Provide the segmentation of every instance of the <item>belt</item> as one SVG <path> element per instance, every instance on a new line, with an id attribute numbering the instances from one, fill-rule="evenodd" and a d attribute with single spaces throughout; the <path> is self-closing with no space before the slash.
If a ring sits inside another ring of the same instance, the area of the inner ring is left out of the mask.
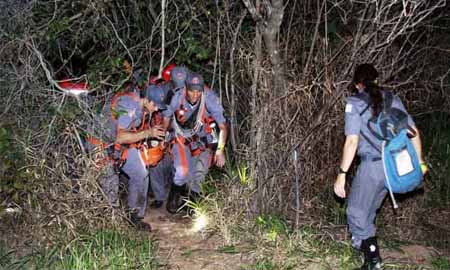
<path id="1" fill-rule="evenodd" d="M 203 145 L 207 145 L 208 144 L 206 136 L 200 137 L 196 135 L 192 136 L 194 137 L 187 138 L 183 138 L 182 136 L 182 141 L 184 145 L 190 145 L 190 144 L 199 142 L 205 144 Z"/>
<path id="2" fill-rule="evenodd" d="M 365 162 L 369 161 L 367 162 L 373 162 L 382 160 L 381 159 L 381 157 L 364 156 L 363 156 L 360 157 L 361 161 Z"/>

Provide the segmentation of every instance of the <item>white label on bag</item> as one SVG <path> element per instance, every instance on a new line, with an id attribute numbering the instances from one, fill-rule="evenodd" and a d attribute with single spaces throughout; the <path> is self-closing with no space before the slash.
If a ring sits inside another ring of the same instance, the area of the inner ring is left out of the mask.
<path id="1" fill-rule="evenodd" d="M 397 169 L 399 176 L 402 176 L 407 174 L 413 171 L 414 169 L 411 157 L 406 149 L 404 149 L 395 155 L 395 161 Z"/>

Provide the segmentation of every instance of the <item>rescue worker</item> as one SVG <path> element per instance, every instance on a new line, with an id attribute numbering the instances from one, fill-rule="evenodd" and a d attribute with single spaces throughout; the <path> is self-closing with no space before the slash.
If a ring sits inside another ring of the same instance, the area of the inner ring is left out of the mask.
<path id="1" fill-rule="evenodd" d="M 334 185 L 334 191 L 341 199 L 346 197 L 345 185 L 347 173 L 356 154 L 360 157 L 361 162 L 358 167 L 356 174 L 353 180 L 348 200 L 347 215 L 347 221 L 352 238 L 352 246 L 364 254 L 364 264 L 358 269 L 382 269 L 381 260 L 376 234 L 375 219 L 377 211 L 380 207 L 387 193 L 384 183 L 385 177 L 382 160 L 379 152 L 370 144 L 375 142 L 380 149 L 382 142 L 370 132 L 367 124 L 370 118 L 379 114 L 382 109 L 384 91 L 375 83 L 379 73 L 372 64 L 363 64 L 356 67 L 351 87 L 356 94 L 347 99 L 345 110 L 345 133 L 346 137 L 338 175 Z M 417 135 L 411 139 L 421 164 L 425 164 L 423 160 L 421 142 L 418 131 L 411 117 L 408 116 L 409 125 L 414 129 Z M 396 95 L 393 100 L 392 106 L 406 112 L 400 98 Z M 421 171 L 426 172 L 426 165 Z M 370 100 L 368 104 L 363 100 Z"/>
<path id="2" fill-rule="evenodd" d="M 144 149 L 142 143 L 145 140 L 150 139 L 163 140 L 165 133 L 162 126 L 150 126 L 146 124 L 146 116 L 155 112 L 166 108 L 164 101 L 165 97 L 164 92 L 160 87 L 146 89 L 140 93 L 136 92 L 131 92 L 123 94 L 113 101 L 115 110 L 112 114 L 116 114 L 116 144 L 121 145 L 121 157 L 126 160 L 120 170 L 128 176 L 128 206 L 130 209 L 130 219 L 135 226 L 140 230 L 151 231 L 150 225 L 142 221 L 145 213 L 147 202 L 147 193 L 149 184 L 148 179 L 148 173 L 142 150 Z"/>
<path id="3" fill-rule="evenodd" d="M 151 144 L 159 144 L 161 143 L 165 145 L 160 149 L 161 153 L 156 155 L 160 155 L 163 157 L 159 160 L 156 160 L 156 165 L 151 164 L 147 164 L 150 180 L 150 186 L 154 196 L 154 200 L 150 205 L 150 207 L 156 209 L 161 207 L 164 203 L 167 197 L 168 185 L 172 182 L 173 168 L 173 162 L 169 154 L 165 150 L 167 142 L 161 142 L 158 140 L 151 140 Z M 156 115 L 157 120 L 156 123 L 162 126 L 162 116 Z M 153 156 L 154 152 L 151 152 L 149 154 Z M 161 119 L 161 121 L 158 120 Z"/>
<path id="4" fill-rule="evenodd" d="M 164 203 L 167 197 L 167 185 L 172 183 L 173 173 L 173 162 L 167 151 L 162 160 L 155 166 L 149 168 L 150 178 L 150 183 L 155 199 L 149 206 L 153 208 L 160 208 Z M 174 93 L 180 89 L 184 89 L 187 75 L 189 71 L 186 67 L 181 66 L 169 65 L 163 72 L 163 77 L 164 81 L 156 85 L 164 90 L 165 102 L 168 106 Z M 157 123 L 161 125 L 162 117 L 160 112 L 152 116 Z M 154 85 L 150 85 L 147 87 L 154 87 Z"/>
<path id="5" fill-rule="evenodd" d="M 181 89 L 184 89 L 187 76 L 188 73 L 190 72 L 186 67 L 182 66 L 173 66 L 169 71 L 165 70 L 163 74 L 164 82 L 160 83 L 159 86 L 164 89 L 166 97 L 166 104 L 170 104 L 170 102 L 172 98 L 177 91 Z M 167 76 L 167 73 L 169 73 L 169 76 Z"/>
<path id="6" fill-rule="evenodd" d="M 112 109 L 111 111 L 112 98 L 108 98 L 100 113 L 94 117 L 88 126 L 88 134 L 85 141 L 85 150 L 90 154 L 91 154 L 97 169 L 101 170 L 99 182 L 103 192 L 111 207 L 115 208 L 119 207 L 119 185 L 120 181 L 119 176 L 119 168 L 114 155 L 114 143 L 116 139 L 116 132 L 115 121 L 112 117 Z"/>
<path id="7" fill-rule="evenodd" d="M 123 165 L 123 160 L 120 160 L 120 151 L 116 149 L 121 145 L 115 144 L 117 133 L 117 118 L 112 116 L 114 115 L 117 109 L 113 107 L 112 102 L 117 103 L 117 97 L 123 94 L 120 93 L 108 99 L 100 113 L 94 119 L 94 121 L 90 127 L 89 134 L 86 139 L 85 149 L 91 154 L 96 164 L 96 168 L 102 170 L 99 179 L 99 183 L 106 198 L 110 206 L 114 208 L 119 207 L 119 188 L 123 174 L 121 174 L 120 169 L 121 165 Z"/>
<path id="8" fill-rule="evenodd" d="M 223 167 L 225 163 L 224 149 L 227 136 L 226 120 L 224 116 L 224 110 L 216 94 L 204 85 L 204 81 L 201 75 L 196 73 L 188 72 L 186 80 L 186 87 L 177 91 L 172 99 L 170 104 L 163 114 L 165 118 L 165 126 L 169 126 L 170 118 L 174 132 L 174 142 L 172 148 L 175 172 L 173 182 L 167 204 L 167 210 L 171 213 L 176 213 L 184 203 L 183 199 L 190 193 L 191 200 L 195 200 L 199 195 L 201 182 L 203 181 L 213 160 L 218 167 Z M 214 143 L 211 134 L 211 128 L 209 124 L 213 120 L 216 122 L 220 130 L 217 149 L 213 150 L 210 146 Z"/>

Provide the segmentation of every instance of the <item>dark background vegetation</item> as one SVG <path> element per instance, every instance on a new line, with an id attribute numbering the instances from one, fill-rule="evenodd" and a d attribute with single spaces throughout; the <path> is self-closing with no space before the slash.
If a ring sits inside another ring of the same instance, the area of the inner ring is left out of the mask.
<path id="1" fill-rule="evenodd" d="M 69 235 L 75 235 L 78 227 L 109 227 L 112 220 L 120 223 L 120 216 L 109 209 L 97 184 L 98 173 L 94 168 L 91 155 L 83 149 L 82 140 L 86 134 L 102 136 L 97 120 L 106 100 L 133 78 L 124 71 L 123 63 L 125 59 L 145 74 L 158 74 L 163 66 L 171 62 L 184 65 L 201 73 L 220 96 L 230 122 L 229 167 L 226 171 L 228 183 L 219 184 L 219 191 L 226 202 L 228 211 L 242 211 L 249 218 L 262 213 L 281 216 L 294 227 L 310 224 L 332 228 L 345 226 L 344 205 L 335 198 L 332 189 L 343 141 L 343 116 L 344 98 L 350 94 L 347 89 L 355 65 L 366 62 L 374 63 L 381 73 L 380 83 L 400 95 L 422 132 L 426 159 L 432 168 L 421 190 L 400 198 L 400 209 L 395 213 L 387 199 L 380 217 L 381 232 L 404 240 L 417 241 L 449 249 L 450 193 L 450 108 L 450 33 L 450 7 L 445 0 L 422 1 L 249 1 L 136 1 L 114 0 L 92 1 L 19 1 L 0 1 L 0 201 L 1 231 L 11 247 L 26 239 L 34 243 L 44 243 L 57 239 L 57 232 L 62 230 Z M 65 95 L 55 87 L 55 81 L 86 74 L 92 92 L 86 97 L 77 98 Z M 20 217 L 7 215 L 5 211 L 9 206 L 20 210 Z M 241 181 L 244 172 L 249 181 Z"/>

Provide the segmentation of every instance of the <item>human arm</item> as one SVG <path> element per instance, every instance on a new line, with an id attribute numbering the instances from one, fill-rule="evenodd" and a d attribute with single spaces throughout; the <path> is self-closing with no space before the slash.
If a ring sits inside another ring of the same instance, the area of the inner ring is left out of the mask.
<path id="1" fill-rule="evenodd" d="M 170 120 L 172 120 L 168 117 L 163 117 L 163 123 L 162 128 L 166 131 L 167 131 L 170 125 Z"/>
<path id="2" fill-rule="evenodd" d="M 345 109 L 345 128 L 344 128 L 346 137 L 342 153 L 342 157 L 340 167 L 341 171 L 347 172 L 350 167 L 353 160 L 355 156 L 358 147 L 360 130 L 362 121 L 360 113 L 355 104 L 359 101 L 351 97 L 347 99 L 347 103 Z M 337 196 L 344 198 L 346 197 L 345 187 L 346 177 L 346 173 L 342 173 L 340 172 L 337 177 L 334 186 L 334 190 Z"/>
<path id="3" fill-rule="evenodd" d="M 224 150 L 226 141 L 228 136 L 228 132 L 227 127 L 225 123 L 221 124 L 218 125 L 218 126 L 220 130 L 219 136 L 218 147 L 215 153 L 215 162 L 218 167 L 223 167 L 225 164 L 225 157 Z"/>
<path id="4" fill-rule="evenodd" d="M 342 160 L 341 159 L 340 170 L 344 172 L 339 172 L 334 185 L 334 191 L 336 195 L 342 198 L 346 197 L 345 187 L 346 177 L 346 172 L 348 171 L 355 156 L 359 141 L 359 135 L 347 135 L 346 138 L 343 149 Z"/>
<path id="5" fill-rule="evenodd" d="M 421 168 L 423 174 L 425 174 L 428 172 L 428 168 L 425 161 L 423 157 L 422 146 L 422 144 L 419 130 L 418 130 L 415 126 L 411 128 L 414 130 L 415 134 L 415 136 L 411 138 L 411 143 L 412 143 L 414 148 L 416 151 L 417 155 Z"/>
<path id="6" fill-rule="evenodd" d="M 147 138 L 153 137 L 159 139 L 164 136 L 160 126 L 155 126 L 144 130 L 134 131 L 140 124 L 139 120 L 142 116 L 142 109 L 141 105 L 140 100 L 132 96 L 123 96 L 117 101 L 117 105 L 115 113 L 118 115 L 115 122 L 117 131 L 116 136 L 115 143 L 122 144 L 126 144 L 135 143 Z"/>
<path id="7" fill-rule="evenodd" d="M 228 131 L 225 117 L 224 116 L 224 109 L 220 102 L 219 97 L 211 90 L 209 89 L 205 91 L 206 99 L 206 104 L 207 110 L 211 115 L 218 126 L 220 131 L 219 134 L 218 146 L 215 155 L 215 164 L 219 167 L 223 167 L 225 163 L 225 152 L 224 150 L 228 135 Z"/>
<path id="8" fill-rule="evenodd" d="M 415 134 L 415 135 L 412 139 L 411 137 L 411 141 L 415 149 L 420 163 L 424 163 L 423 155 L 422 150 L 422 144 L 419 131 L 416 127 L 411 128 L 414 130 Z"/>
<path id="9" fill-rule="evenodd" d="M 159 140 L 163 140 L 164 138 L 165 133 L 163 127 L 159 126 L 156 126 L 140 131 L 131 131 L 124 129 L 120 129 L 119 127 L 116 139 L 116 143 L 121 144 L 128 144 L 135 143 L 148 138 L 155 138 Z"/>

